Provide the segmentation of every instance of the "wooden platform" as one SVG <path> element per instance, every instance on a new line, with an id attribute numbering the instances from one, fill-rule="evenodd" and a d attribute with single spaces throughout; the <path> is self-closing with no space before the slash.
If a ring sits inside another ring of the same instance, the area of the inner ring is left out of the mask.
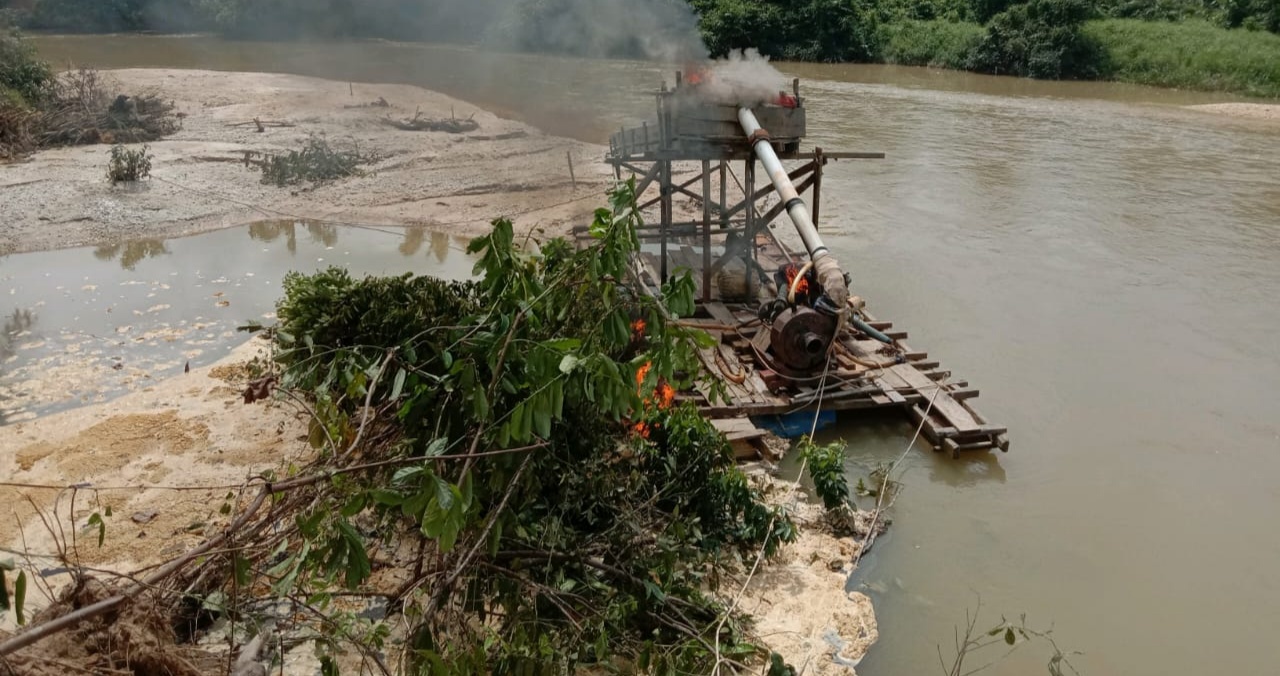
<path id="1" fill-rule="evenodd" d="M 823 368 L 812 374 L 787 374 L 770 355 L 770 331 L 757 316 L 758 303 L 723 301 L 717 288 L 703 289 L 705 275 L 693 274 L 700 301 L 694 316 L 679 320 L 682 324 L 703 330 L 715 338 L 715 347 L 699 351 L 704 374 L 694 389 L 677 394 L 679 400 L 692 401 L 709 417 L 716 420 L 745 420 L 756 416 L 783 415 L 816 410 L 842 411 L 887 408 L 902 409 L 916 425 L 923 421 L 922 434 L 937 451 L 945 451 L 958 458 L 962 451 L 1009 450 L 1006 428 L 991 423 L 972 406 L 979 393 L 923 352 L 907 345 L 907 333 L 862 311 L 863 320 L 893 340 L 887 345 L 848 326 L 840 333 L 824 376 Z M 684 268 L 700 272 L 709 259 L 713 266 L 722 265 L 722 247 L 705 255 L 698 237 L 672 237 L 667 245 L 667 269 L 673 274 Z M 765 227 L 755 237 L 755 259 L 764 271 L 776 270 L 786 262 L 801 262 Z M 646 291 L 652 294 L 660 287 L 661 254 L 647 246 L 637 257 L 635 271 Z M 750 435 L 752 427 L 741 423 L 722 423 L 730 433 Z M 764 280 L 759 294 L 761 299 L 777 296 L 770 279 Z"/>

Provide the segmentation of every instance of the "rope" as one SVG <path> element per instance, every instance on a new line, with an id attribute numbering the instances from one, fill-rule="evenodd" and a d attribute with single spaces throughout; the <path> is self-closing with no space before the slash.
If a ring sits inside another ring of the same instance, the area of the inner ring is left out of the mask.
<path id="1" fill-rule="evenodd" d="M 867 539 L 859 549 L 858 553 L 853 562 L 855 569 L 865 552 L 871 548 L 877 536 L 876 529 L 881 515 L 885 506 L 884 502 L 891 474 L 901 463 L 920 437 L 924 426 L 933 408 L 936 398 L 943 388 L 940 383 L 936 386 L 914 435 L 903 452 L 885 472 L 877 498 L 877 503 L 873 513 Z"/>

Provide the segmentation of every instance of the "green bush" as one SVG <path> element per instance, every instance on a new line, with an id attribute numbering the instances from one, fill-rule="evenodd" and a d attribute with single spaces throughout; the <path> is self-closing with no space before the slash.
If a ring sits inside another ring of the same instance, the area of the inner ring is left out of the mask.
<path id="1" fill-rule="evenodd" d="M 693 285 L 687 278 L 661 300 L 624 291 L 619 282 L 639 245 L 633 181 L 617 191 L 592 222 L 593 244 L 584 249 L 558 239 L 528 250 L 518 245 L 510 221 L 497 221 L 491 233 L 470 242 L 479 280 L 458 284 L 411 276 L 357 280 L 340 270 L 286 276 L 275 337 L 281 385 L 312 405 L 312 440 L 331 450 L 320 467 L 364 466 L 316 485 L 298 521 L 279 513 L 272 520 L 304 523 L 282 535 L 293 559 L 277 562 L 268 546 L 254 548 L 253 575 L 271 576 L 271 591 L 280 598 L 343 586 L 361 588 L 371 572 L 367 550 L 416 547 L 439 573 L 415 600 L 422 612 L 409 620 L 413 644 L 407 673 L 575 673 L 614 657 L 641 673 L 710 673 L 721 656 L 746 661 L 757 649 L 743 641 L 739 618 L 712 594 L 739 562 L 794 538 L 794 526 L 780 507 L 769 506 L 734 463 L 729 443 L 690 403 L 662 409 L 651 397 L 661 381 L 683 390 L 696 370 L 699 334 L 666 321 L 667 311 L 692 303 Z M 646 317 L 645 344 L 636 349 L 629 318 Z M 724 650 L 707 646 L 710 635 Z"/>
<path id="2" fill-rule="evenodd" d="M 261 182 L 281 187 L 309 182 L 315 185 L 334 180 L 360 174 L 359 165 L 372 162 L 374 157 L 355 150 L 336 150 L 323 138 L 311 136 L 301 149 L 278 155 L 266 155 L 256 166 L 263 174 Z"/>
<path id="3" fill-rule="evenodd" d="M 972 69 L 989 73 L 1051 79 L 1085 79 L 1097 76 L 1100 56 L 1096 43 L 1081 30 L 1091 8 L 1082 0 L 1032 0 L 1026 4 L 1016 5 L 992 18 L 985 35 L 974 51 L 969 65 Z"/>
<path id="4" fill-rule="evenodd" d="M 778 0 L 694 0 L 690 3 L 701 15 L 700 27 L 709 51 L 714 55 L 721 55 L 730 51 L 753 48 L 772 58 L 805 61 L 874 61 L 879 54 L 879 6 L 872 0 L 804 0 L 797 2 Z"/>
<path id="5" fill-rule="evenodd" d="M 14 28 L 0 25 L 0 105 L 6 103 L 22 107 L 34 106 L 47 97 L 54 82 L 53 72 L 49 65 L 37 58 L 34 47 L 25 41 Z"/>
<path id="6" fill-rule="evenodd" d="M 109 153 L 110 157 L 106 176 L 113 185 L 123 182 L 134 182 L 149 178 L 150 174 L 152 156 L 149 152 L 149 147 L 145 145 L 138 149 L 131 150 L 120 143 L 112 146 Z"/>
<path id="7" fill-rule="evenodd" d="M 844 467 L 846 445 L 841 440 L 822 446 L 817 445 L 808 437 L 804 437 L 799 444 L 799 456 L 806 464 L 817 494 L 826 509 L 835 509 L 849 503 L 849 489 Z"/>
<path id="8" fill-rule="evenodd" d="M 975 3 L 970 0 L 880 0 L 877 4 L 881 23 L 896 23 L 906 21 L 924 21 L 945 20 L 953 22 L 975 21 L 977 14 Z"/>
<path id="9" fill-rule="evenodd" d="M 1203 18 L 1210 15 L 1211 9 L 1204 0 L 1097 0 L 1096 9 L 1098 16 L 1106 18 L 1130 18 L 1154 21 L 1178 21 L 1190 18 Z"/>
<path id="10" fill-rule="evenodd" d="M 1087 23 L 1083 31 L 1089 39 L 1099 45 L 1104 54 L 1100 75 L 1109 79 L 1149 85 L 1194 89 L 1227 91 L 1261 97 L 1280 97 L 1280 35 L 1255 31 L 1223 29 L 1206 21 L 1188 21 L 1175 24 L 1119 19 L 1111 19 Z"/>
<path id="11" fill-rule="evenodd" d="M 882 57 L 885 62 L 896 64 L 964 69 L 968 66 L 970 55 L 983 38 L 984 30 L 979 24 L 955 22 L 943 20 L 927 21 L 907 21 L 886 25 L 882 30 Z"/>
<path id="12" fill-rule="evenodd" d="M 1217 0 L 1216 4 L 1221 6 L 1220 20 L 1226 27 L 1233 28 L 1238 27 L 1251 28 L 1257 30 L 1264 29 L 1273 33 L 1280 32 L 1280 3 L 1275 0 Z"/>

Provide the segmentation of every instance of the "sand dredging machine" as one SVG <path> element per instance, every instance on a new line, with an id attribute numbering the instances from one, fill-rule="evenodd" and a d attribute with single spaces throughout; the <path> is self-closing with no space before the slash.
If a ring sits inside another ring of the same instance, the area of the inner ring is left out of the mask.
<path id="1" fill-rule="evenodd" d="M 798 79 L 782 85 L 735 77 L 743 68 L 723 78 L 715 67 L 676 73 L 674 88 L 664 84 L 656 94 L 656 120 L 621 129 L 611 137 L 607 159 L 619 178 L 635 177 L 638 205 L 647 218 L 639 233 L 641 248 L 635 262 L 637 286 L 653 294 L 677 271 L 689 270 L 697 288 L 698 310 L 687 321 L 716 337 L 716 346 L 700 351 L 705 374 L 698 387 L 679 396 L 693 401 L 735 441 L 747 446 L 767 429 L 788 436 L 809 432 L 815 418 L 828 425 L 839 410 L 896 407 L 906 409 L 938 451 L 1008 449 L 1006 429 L 987 422 L 970 404 L 978 392 L 905 343 L 906 334 L 870 315 L 863 300 L 850 292 L 851 281 L 819 233 L 824 168 L 833 161 L 884 158 L 877 152 L 831 152 L 800 147 L 807 130 L 807 110 Z M 804 247 L 794 252 L 788 241 Z"/>

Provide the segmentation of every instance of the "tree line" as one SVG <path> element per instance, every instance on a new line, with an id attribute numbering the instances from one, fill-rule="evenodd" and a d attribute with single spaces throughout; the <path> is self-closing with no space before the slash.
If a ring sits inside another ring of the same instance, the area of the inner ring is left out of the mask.
<path id="1" fill-rule="evenodd" d="M 1114 79 L 1280 97 L 1280 2 L 1274 0 L 596 0 L 185 0 L 0 0 L 26 29 L 78 32 L 151 31 L 212 31 L 231 37 L 258 39 L 365 38 L 483 43 L 513 50 L 554 52 L 603 57 L 651 57 L 669 54 L 651 43 L 706 46 L 712 56 L 751 47 L 774 59 L 837 62 L 882 62 L 942 67 L 1042 78 Z"/>

